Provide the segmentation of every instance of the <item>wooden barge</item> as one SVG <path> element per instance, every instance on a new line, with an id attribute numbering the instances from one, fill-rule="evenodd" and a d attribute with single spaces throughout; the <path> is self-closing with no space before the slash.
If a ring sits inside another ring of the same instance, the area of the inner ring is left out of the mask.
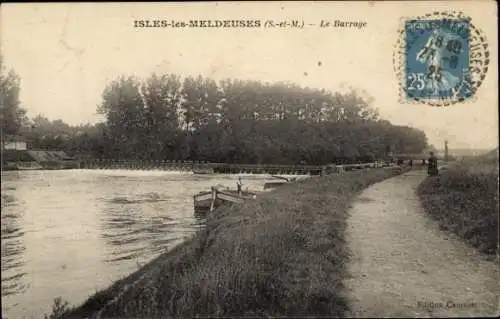
<path id="1" fill-rule="evenodd" d="M 239 194 L 237 190 L 224 189 L 217 187 L 213 186 L 210 191 L 201 192 L 193 196 L 194 206 L 195 213 L 205 212 L 209 212 L 222 205 L 230 203 L 242 203 L 246 200 L 255 199 L 257 194 L 252 192 L 247 191 L 243 191 Z"/>
<path id="2" fill-rule="evenodd" d="M 213 168 L 196 168 L 191 171 L 195 174 L 213 174 L 215 173 Z"/>

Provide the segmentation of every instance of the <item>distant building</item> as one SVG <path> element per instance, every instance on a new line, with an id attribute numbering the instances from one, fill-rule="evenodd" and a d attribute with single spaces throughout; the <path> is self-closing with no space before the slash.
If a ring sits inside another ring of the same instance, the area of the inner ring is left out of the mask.
<path id="1" fill-rule="evenodd" d="M 18 136 L 13 136 L 15 137 L 9 137 L 2 141 L 3 149 L 6 150 L 27 150 L 27 143 L 23 138 Z"/>

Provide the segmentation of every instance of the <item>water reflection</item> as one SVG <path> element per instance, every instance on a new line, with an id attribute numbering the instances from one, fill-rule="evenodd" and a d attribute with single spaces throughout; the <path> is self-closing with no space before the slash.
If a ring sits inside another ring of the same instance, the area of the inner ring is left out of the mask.
<path id="1" fill-rule="evenodd" d="M 22 210 L 13 193 L 17 188 L 13 186 L 8 187 L 2 187 L 1 196 L 1 264 L 2 279 L 1 290 L 2 296 L 6 296 L 23 293 L 29 286 L 22 280 L 27 274 L 24 268 L 25 264 L 24 253 L 26 249 L 23 238 L 24 233 L 21 220 L 22 214 Z"/>
<path id="2" fill-rule="evenodd" d="M 205 216 L 194 214 L 192 195 L 217 183 L 234 188 L 237 176 L 231 175 L 198 176 L 181 173 L 153 171 L 97 170 L 68 170 L 64 171 L 40 171 L 2 172 L 1 255 L 2 287 L 2 318 L 39 318 L 49 312 L 54 298 L 59 296 L 73 304 L 80 304 L 90 295 L 136 270 L 139 264 L 146 263 L 194 234 L 205 223 Z M 248 176 L 244 178 L 245 187 L 261 190 L 267 178 L 260 176 Z"/>
<path id="3" fill-rule="evenodd" d="M 203 224 L 203 219 L 194 219 L 192 215 L 187 215 L 183 212 L 189 209 L 188 203 L 167 193 L 153 192 L 146 192 L 130 194 L 124 189 L 121 194 L 108 198 L 102 198 L 105 204 L 102 210 L 101 225 L 101 236 L 107 245 L 108 252 L 105 262 L 112 263 L 130 261 L 136 263 L 143 263 L 153 255 L 156 255 L 167 250 L 187 237 Z"/>

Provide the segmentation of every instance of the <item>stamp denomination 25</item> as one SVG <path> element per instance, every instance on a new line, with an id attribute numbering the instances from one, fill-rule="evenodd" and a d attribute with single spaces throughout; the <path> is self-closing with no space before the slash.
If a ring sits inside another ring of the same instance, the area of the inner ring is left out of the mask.
<path id="1" fill-rule="evenodd" d="M 419 102 L 435 106 L 445 106 L 473 99 L 487 72 L 489 60 L 488 44 L 480 31 L 471 23 L 471 19 L 460 14 L 452 12 L 436 12 L 422 17 L 403 20 L 403 26 L 400 32 L 394 61 L 396 73 L 400 82 L 400 96 L 404 102 Z"/>

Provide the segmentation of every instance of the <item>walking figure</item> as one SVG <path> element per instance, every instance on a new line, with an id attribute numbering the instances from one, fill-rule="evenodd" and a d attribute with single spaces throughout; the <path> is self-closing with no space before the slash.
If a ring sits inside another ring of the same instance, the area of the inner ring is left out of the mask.
<path id="1" fill-rule="evenodd" d="M 428 175 L 430 176 L 434 176 L 438 175 L 437 160 L 437 158 L 435 157 L 433 152 L 430 152 L 430 156 L 428 160 Z"/>
<path id="2" fill-rule="evenodd" d="M 239 195 L 241 196 L 242 192 L 242 188 L 243 184 L 242 185 L 241 177 L 238 177 L 237 186 L 237 190 Z"/>

